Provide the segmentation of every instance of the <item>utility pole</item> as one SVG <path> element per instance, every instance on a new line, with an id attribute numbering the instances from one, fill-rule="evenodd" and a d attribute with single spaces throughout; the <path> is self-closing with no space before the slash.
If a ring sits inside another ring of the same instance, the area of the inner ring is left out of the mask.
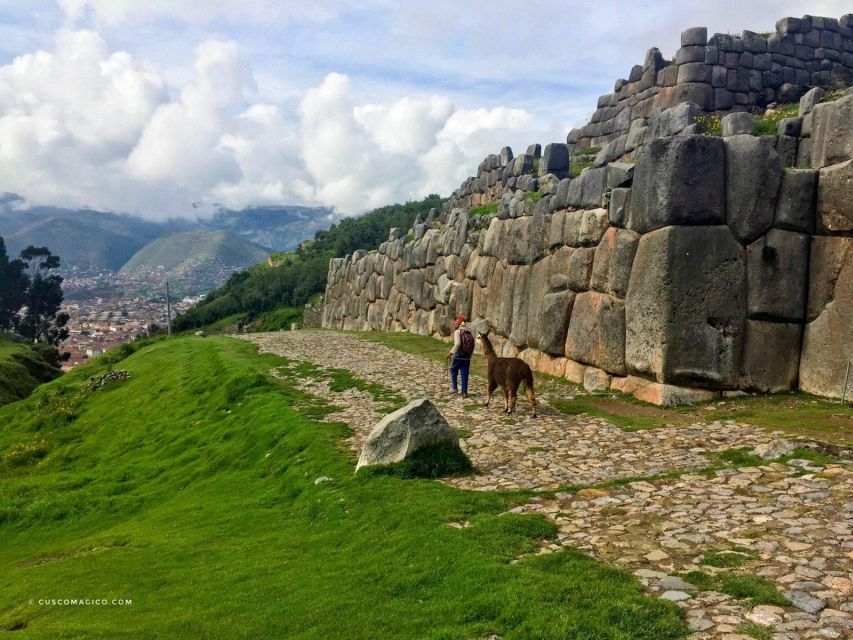
<path id="1" fill-rule="evenodd" d="M 166 282 L 166 294 L 167 316 L 167 336 L 171 337 L 171 316 L 170 293 L 170 287 L 168 279 Z"/>

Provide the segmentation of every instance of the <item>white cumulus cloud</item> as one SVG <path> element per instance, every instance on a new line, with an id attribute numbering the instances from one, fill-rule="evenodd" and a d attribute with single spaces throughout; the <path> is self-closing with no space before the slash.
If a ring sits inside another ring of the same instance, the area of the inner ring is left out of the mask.
<path id="1" fill-rule="evenodd" d="M 181 82 L 169 81 L 168 69 L 159 68 L 122 51 L 111 51 L 104 39 L 93 31 L 62 28 L 50 48 L 19 56 L 0 70 L 0 190 L 19 193 L 32 203 L 91 207 L 139 213 L 151 217 L 189 215 L 216 204 L 236 208 L 257 204 L 316 204 L 334 207 L 339 215 L 359 213 L 381 205 L 422 197 L 432 192 L 447 194 L 475 169 L 482 157 L 506 144 L 527 145 L 537 122 L 526 110 L 502 107 L 467 109 L 457 107 L 446 95 L 406 96 L 393 100 L 358 101 L 351 78 L 331 72 L 316 86 L 305 90 L 297 108 L 259 100 L 252 72 L 235 41 L 208 38 L 197 47 L 190 71 Z M 547 135 L 558 141 L 565 133 L 557 126 Z"/>

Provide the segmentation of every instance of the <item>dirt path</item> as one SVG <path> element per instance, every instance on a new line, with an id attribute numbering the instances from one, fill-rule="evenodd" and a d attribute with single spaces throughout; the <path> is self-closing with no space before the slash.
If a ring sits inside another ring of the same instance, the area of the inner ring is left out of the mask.
<path id="1" fill-rule="evenodd" d="M 744 625 L 766 625 L 774 640 L 808 640 L 820 638 L 853 638 L 853 465 L 850 461 L 816 467 L 805 460 L 788 462 L 632 483 L 607 489 L 591 489 L 535 500 L 518 510 L 541 513 L 557 522 L 559 539 L 543 552 L 558 550 L 563 544 L 584 550 L 604 561 L 634 572 L 652 594 L 675 600 L 684 610 L 697 640 L 750 638 Z M 465 489 L 555 489 L 616 479 L 701 469 L 710 463 L 704 452 L 770 443 L 779 435 L 730 421 L 626 432 L 597 417 L 563 415 L 543 402 L 539 417 L 534 420 L 522 398 L 516 415 L 508 419 L 502 412 L 502 400 L 497 393 L 490 408 L 482 407 L 484 380 L 471 376 L 471 400 L 450 395 L 444 369 L 439 363 L 362 340 L 350 334 L 306 331 L 247 335 L 263 351 L 329 368 L 346 368 L 362 379 L 394 389 L 408 400 L 428 396 L 448 420 L 466 436 L 461 444 L 480 473 L 474 476 L 450 480 L 446 483 Z M 758 606 L 749 611 L 741 602 L 714 591 L 702 591 L 669 575 L 693 570 L 710 574 L 735 571 L 763 577 L 785 592 L 793 607 Z M 333 393 L 325 381 L 307 380 L 304 388 L 343 407 L 335 417 L 355 430 L 350 445 L 357 451 L 383 413 L 371 394 L 355 390 Z M 703 565 L 703 555 L 724 551 L 723 561 L 742 563 L 738 570 Z"/>

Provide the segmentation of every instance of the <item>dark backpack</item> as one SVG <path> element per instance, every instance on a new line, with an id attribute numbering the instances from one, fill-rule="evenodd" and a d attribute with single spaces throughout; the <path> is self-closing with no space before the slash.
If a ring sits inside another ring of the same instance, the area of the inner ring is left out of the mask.
<path id="1" fill-rule="evenodd" d="M 466 329 L 460 329 L 460 349 L 461 355 L 466 356 L 472 355 L 475 349 L 475 341 L 471 332 Z"/>

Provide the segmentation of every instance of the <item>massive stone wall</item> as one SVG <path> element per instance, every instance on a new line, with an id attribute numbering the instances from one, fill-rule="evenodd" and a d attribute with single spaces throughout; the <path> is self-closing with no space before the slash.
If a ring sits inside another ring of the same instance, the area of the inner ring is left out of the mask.
<path id="1" fill-rule="evenodd" d="M 569 152 L 565 144 L 535 145 L 515 158 L 509 148 L 488 157 L 451 197 L 444 209 L 416 222 L 408 234 L 396 228 L 376 252 L 361 252 L 331 262 L 322 325 L 342 329 L 402 330 L 441 336 L 449 335 L 454 317 L 464 314 L 479 329 L 490 329 L 497 347 L 506 355 L 519 355 L 536 369 L 599 389 L 613 388 L 662 405 L 694 401 L 742 390 L 777 392 L 797 387 L 828 396 L 840 395 L 845 365 L 853 355 L 853 95 L 822 103 L 823 89 L 816 88 L 800 99 L 800 116 L 780 121 L 777 136 L 754 136 L 750 113 L 731 113 L 723 119 L 723 137 L 695 134 L 696 105 L 687 103 L 656 112 L 656 133 L 637 146 L 631 162 L 608 162 L 569 178 Z"/>
<path id="2" fill-rule="evenodd" d="M 797 101 L 810 87 L 841 87 L 853 84 L 853 13 L 838 19 L 812 16 L 785 18 L 776 23 L 776 33 L 764 35 L 746 31 L 739 36 L 716 34 L 709 38 L 705 28 L 694 28 L 681 33 L 681 44 L 672 61 L 666 61 L 657 48 L 649 49 L 643 64 L 634 66 L 627 79 L 617 79 L 613 92 L 600 97 L 589 124 L 568 134 L 567 143 L 572 147 L 602 146 L 618 140 L 622 149 L 630 150 L 629 136 L 635 140 L 640 138 L 656 108 L 668 108 L 683 102 L 692 102 L 705 112 L 747 110 L 777 102 Z"/>

